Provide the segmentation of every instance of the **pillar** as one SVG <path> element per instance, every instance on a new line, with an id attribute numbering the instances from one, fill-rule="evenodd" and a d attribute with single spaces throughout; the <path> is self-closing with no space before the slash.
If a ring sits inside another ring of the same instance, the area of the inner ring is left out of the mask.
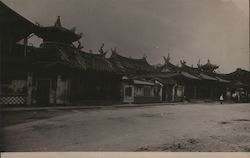
<path id="1" fill-rule="evenodd" d="M 186 96 L 185 95 L 185 86 L 182 86 L 182 97 Z"/>
<path id="2" fill-rule="evenodd" d="M 59 75 L 58 74 L 57 79 L 56 83 L 57 81 L 56 92 L 56 99 L 55 97 L 56 101 L 56 104 L 63 104 L 64 103 L 63 92 L 64 85 L 61 78 L 61 75 Z"/>
<path id="3" fill-rule="evenodd" d="M 175 89 L 177 85 L 178 84 L 175 84 L 172 89 L 172 101 L 175 101 Z"/>
<path id="4" fill-rule="evenodd" d="M 32 82 L 33 76 L 32 78 L 32 73 L 28 73 L 27 76 L 27 102 L 26 100 L 27 105 L 31 105 L 32 103 Z"/>
<path id="5" fill-rule="evenodd" d="M 71 85 L 69 84 L 71 84 L 71 80 L 62 80 L 62 79 L 61 75 L 58 75 L 57 77 L 56 92 L 56 96 L 55 101 L 56 99 L 56 104 L 67 104 L 71 103 L 69 101 L 70 89 Z"/>
<path id="6" fill-rule="evenodd" d="M 164 101 L 163 100 L 163 84 L 162 86 L 161 84 L 159 93 L 160 97 L 160 102 Z"/>
<path id="7" fill-rule="evenodd" d="M 71 102 L 70 103 L 71 89 L 71 80 L 67 80 L 67 97 L 66 104 L 70 104 Z"/>

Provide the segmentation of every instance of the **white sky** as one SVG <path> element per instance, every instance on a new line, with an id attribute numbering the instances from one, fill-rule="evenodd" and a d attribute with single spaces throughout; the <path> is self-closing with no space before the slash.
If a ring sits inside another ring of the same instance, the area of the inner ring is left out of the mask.
<path id="1" fill-rule="evenodd" d="M 241 9 L 244 13 L 248 15 L 249 13 L 249 0 L 222 0 L 225 1 L 233 1 L 231 2 L 235 3 L 235 5 Z"/>

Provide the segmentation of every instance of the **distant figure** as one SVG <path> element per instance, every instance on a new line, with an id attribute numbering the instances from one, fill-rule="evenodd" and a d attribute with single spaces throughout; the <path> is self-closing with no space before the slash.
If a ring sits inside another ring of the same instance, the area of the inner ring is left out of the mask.
<path id="1" fill-rule="evenodd" d="M 235 91 L 232 95 L 233 101 L 236 102 L 237 93 L 236 95 Z"/>
<path id="2" fill-rule="evenodd" d="M 224 99 L 222 94 L 219 99 L 220 100 L 220 104 L 222 104 Z"/>
<path id="3" fill-rule="evenodd" d="M 239 97 L 241 97 L 239 92 L 238 94 L 237 92 L 237 102 L 240 102 L 241 98 Z"/>

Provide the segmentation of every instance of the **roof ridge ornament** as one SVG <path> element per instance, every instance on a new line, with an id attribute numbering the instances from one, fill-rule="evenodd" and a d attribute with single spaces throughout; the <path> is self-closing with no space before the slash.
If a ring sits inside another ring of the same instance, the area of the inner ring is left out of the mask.
<path id="1" fill-rule="evenodd" d="M 61 23 L 60 16 L 57 16 L 57 19 L 54 26 L 57 27 L 62 27 Z"/>
<path id="2" fill-rule="evenodd" d="M 116 46 L 115 48 L 111 48 L 112 55 L 113 54 L 118 54 L 117 51 Z"/>
<path id="3" fill-rule="evenodd" d="M 77 43 L 78 43 L 77 49 L 80 50 L 83 48 L 84 48 L 84 45 L 83 47 L 81 43 L 78 39 Z"/>
<path id="4" fill-rule="evenodd" d="M 100 54 L 100 55 L 105 57 L 105 56 L 108 52 L 108 50 L 104 51 L 103 48 L 104 48 L 104 44 L 103 42 L 98 51 Z"/>
<path id="5" fill-rule="evenodd" d="M 110 48 L 111 54 L 110 58 L 111 57 L 114 57 L 118 55 L 117 51 L 116 50 L 116 46 L 115 48 Z"/>
<path id="6" fill-rule="evenodd" d="M 186 66 L 186 61 L 184 60 L 180 60 L 181 66 L 183 66 L 181 67 Z"/>
<path id="7" fill-rule="evenodd" d="M 169 63 L 169 62 L 171 58 L 170 59 L 170 54 L 168 53 L 167 59 L 164 55 L 163 57 L 165 64 L 168 63 Z"/>
<path id="8" fill-rule="evenodd" d="M 210 61 L 209 57 L 207 63 L 207 64 L 211 64 Z"/>
<path id="9" fill-rule="evenodd" d="M 197 65 L 199 69 L 201 66 L 200 59 L 199 59 Z"/>

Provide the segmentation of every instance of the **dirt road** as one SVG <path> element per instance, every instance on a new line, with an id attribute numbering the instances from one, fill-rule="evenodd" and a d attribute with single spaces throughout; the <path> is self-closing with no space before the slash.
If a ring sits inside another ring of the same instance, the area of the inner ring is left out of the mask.
<path id="1" fill-rule="evenodd" d="M 250 104 L 225 104 L 221 105 L 215 103 L 211 104 L 193 104 L 171 105 L 152 106 L 144 107 L 116 108 L 93 110 L 73 110 L 69 112 L 34 121 L 10 125 L 3 128 L 4 134 L 4 151 L 214 151 L 250 151 Z"/>

